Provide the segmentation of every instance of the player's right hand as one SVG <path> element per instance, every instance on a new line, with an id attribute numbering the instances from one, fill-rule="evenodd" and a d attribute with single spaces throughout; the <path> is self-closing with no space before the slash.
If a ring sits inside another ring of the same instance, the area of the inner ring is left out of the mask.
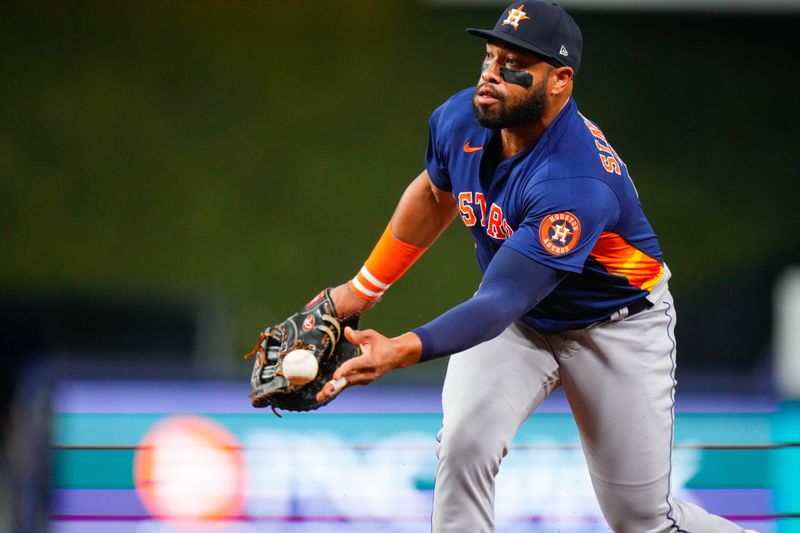
<path id="1" fill-rule="evenodd" d="M 318 400 L 322 401 L 328 397 L 336 395 L 343 389 L 352 385 L 367 385 L 392 369 L 407 367 L 419 362 L 422 349 L 421 340 L 413 333 L 408 333 L 390 339 L 376 331 L 371 329 L 361 331 L 346 327 L 344 333 L 347 340 L 360 348 L 362 355 L 353 358 L 343 363 L 333 374 L 333 379 L 324 386 L 317 396 Z"/>

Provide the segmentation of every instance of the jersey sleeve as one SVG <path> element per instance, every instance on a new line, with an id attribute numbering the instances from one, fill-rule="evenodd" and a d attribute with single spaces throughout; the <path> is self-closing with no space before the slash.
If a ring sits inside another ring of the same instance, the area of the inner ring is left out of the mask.
<path id="1" fill-rule="evenodd" d="M 421 361 L 427 360 L 459 352 L 495 337 L 527 311 L 534 307 L 556 287 L 561 279 L 559 273 L 507 247 L 501 247 L 492 260 L 476 293 L 468 300 L 444 313 L 432 321 L 413 330 L 422 343 Z"/>
<path id="2" fill-rule="evenodd" d="M 615 226 L 619 218 L 621 210 L 620 203 L 614 191 L 603 181 L 590 177 L 577 177 L 539 182 L 526 191 L 522 199 L 525 215 L 522 223 L 504 244 L 532 259 L 552 268 L 564 271 L 579 273 L 602 232 Z"/>
<path id="3" fill-rule="evenodd" d="M 445 144 L 445 139 L 440 138 L 440 133 L 442 129 L 443 111 L 445 104 L 435 110 L 429 120 L 429 130 L 428 145 L 425 158 L 426 160 L 426 168 L 431 180 L 435 186 L 444 191 L 452 191 L 452 186 L 447 166 L 447 155 L 444 148 Z"/>

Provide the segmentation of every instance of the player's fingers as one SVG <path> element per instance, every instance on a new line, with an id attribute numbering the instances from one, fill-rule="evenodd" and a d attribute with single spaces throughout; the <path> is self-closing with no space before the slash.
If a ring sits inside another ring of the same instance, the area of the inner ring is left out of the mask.
<path id="1" fill-rule="evenodd" d="M 373 366 L 367 354 L 364 354 L 350 359 L 346 361 L 336 369 L 333 375 L 334 380 L 346 376 L 348 376 L 353 373 L 369 368 Z"/>
<path id="2" fill-rule="evenodd" d="M 349 380 L 346 378 L 340 378 L 331 380 L 325 384 L 316 397 L 316 401 L 320 402 L 337 395 L 345 388 L 349 386 Z"/>
<path id="3" fill-rule="evenodd" d="M 354 344 L 361 345 L 367 342 L 373 338 L 375 331 L 371 329 L 363 330 L 355 330 L 348 326 L 345 329 L 345 336 L 347 340 Z"/>
<path id="4" fill-rule="evenodd" d="M 354 344 L 359 344 L 360 335 L 359 331 L 347 326 L 344 331 L 345 338 L 350 342 Z"/>
<path id="5" fill-rule="evenodd" d="M 346 378 L 340 378 L 339 380 L 333 379 L 327 382 L 316 396 L 316 401 L 323 401 L 338 394 L 342 390 L 347 386 L 348 382 Z"/>
<path id="6" fill-rule="evenodd" d="M 366 385 L 372 382 L 377 379 L 377 375 L 373 372 L 359 372 L 348 375 L 346 378 L 342 378 L 347 380 L 348 384 L 347 386 L 360 385 Z"/>
<path id="7" fill-rule="evenodd" d="M 356 385 L 367 385 L 376 379 L 375 374 L 371 372 L 361 372 L 352 374 L 347 377 L 336 379 L 329 381 L 317 395 L 317 401 L 323 401 L 337 395 L 346 388 Z"/>

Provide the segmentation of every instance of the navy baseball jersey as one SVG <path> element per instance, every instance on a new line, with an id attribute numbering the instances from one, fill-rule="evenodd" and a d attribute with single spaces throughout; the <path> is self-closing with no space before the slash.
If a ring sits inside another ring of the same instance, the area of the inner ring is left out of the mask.
<path id="1" fill-rule="evenodd" d="M 439 189 L 453 192 L 462 219 L 474 237 L 479 268 L 484 272 L 498 249 L 507 246 L 542 264 L 567 273 L 559 285 L 522 319 L 537 330 L 551 333 L 580 328 L 608 318 L 616 311 L 646 296 L 665 275 L 661 251 L 655 233 L 644 215 L 634 186 L 625 165 L 597 126 L 580 114 L 572 97 L 535 145 L 511 158 L 499 161 L 500 132 L 482 127 L 474 117 L 471 101 L 474 89 L 470 88 L 455 94 L 432 114 L 429 124 L 429 143 L 426 156 L 426 167 L 432 181 Z"/>

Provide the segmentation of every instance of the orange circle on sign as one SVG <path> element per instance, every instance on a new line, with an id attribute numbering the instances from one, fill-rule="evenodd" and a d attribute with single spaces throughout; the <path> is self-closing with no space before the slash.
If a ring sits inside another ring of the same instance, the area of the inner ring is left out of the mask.
<path id="1" fill-rule="evenodd" d="M 215 421 L 202 416 L 178 415 L 162 419 L 146 433 L 134 457 L 133 474 L 136 490 L 145 508 L 152 516 L 185 530 L 213 529 L 239 516 L 244 506 L 245 467 L 240 444 L 228 430 Z"/>
<path id="2" fill-rule="evenodd" d="M 581 226 L 580 222 L 576 216 L 570 212 L 558 212 L 560 213 L 550 214 L 545 216 L 540 224 L 539 233 L 539 239 L 541 244 L 547 251 L 553 255 L 562 255 L 571 251 L 576 247 L 580 237 L 581 230 Z"/>

